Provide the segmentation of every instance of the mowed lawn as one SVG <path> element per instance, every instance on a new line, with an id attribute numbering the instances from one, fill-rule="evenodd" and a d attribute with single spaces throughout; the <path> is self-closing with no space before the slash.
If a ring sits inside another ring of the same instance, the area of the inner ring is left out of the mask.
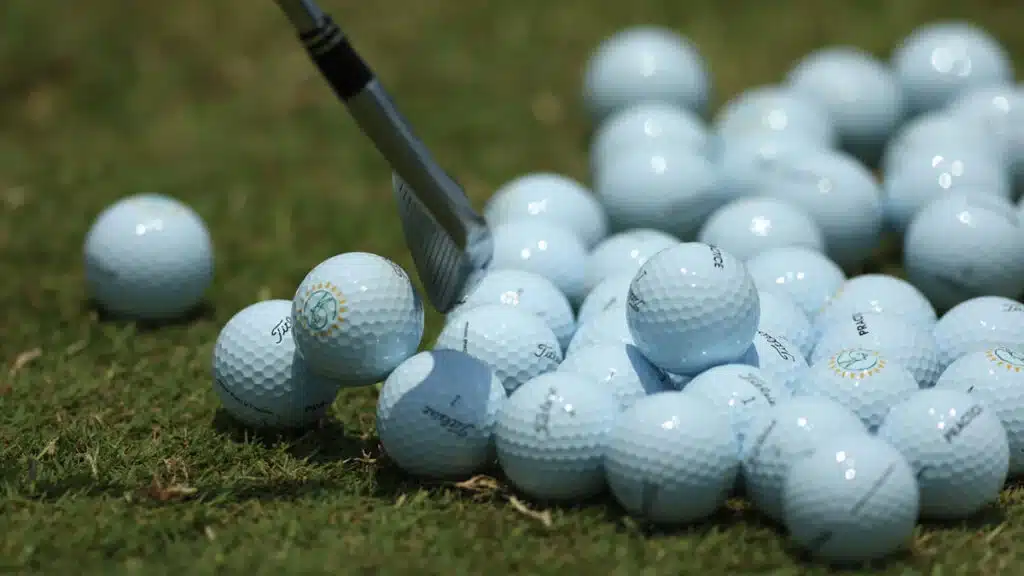
<path id="1" fill-rule="evenodd" d="M 517 499 L 498 482 L 485 478 L 463 485 L 417 483 L 388 465 L 377 447 L 374 430 L 375 389 L 343 392 L 324 427 L 300 436 L 259 436 L 234 427 L 219 411 L 209 376 L 211 348 L 220 328 L 238 309 L 263 298 L 288 298 L 309 268 L 337 252 L 378 252 L 411 269 L 391 202 L 389 171 L 302 54 L 284 18 L 270 0 L 221 0 L 142 4 L 97 0 L 78 6 L 28 0 L 6 0 L 0 8 L 0 362 L 0 571 L 16 573 L 273 574 L 291 573 L 534 574 L 826 574 L 791 550 L 782 534 L 736 501 L 708 524 L 670 532 L 652 531 L 629 520 L 608 500 L 554 510 Z M 914 26 L 941 17 L 968 17 L 989 28 L 1024 62 L 1019 2 L 922 0 L 835 2 L 796 0 L 777 2 L 693 0 L 614 2 L 592 0 L 465 2 L 406 0 L 358 3 L 325 0 L 444 165 L 467 187 L 478 206 L 502 182 L 528 170 L 558 171 L 585 180 L 587 127 L 579 103 L 581 69 L 589 52 L 603 37 L 628 24 L 654 23 L 674 27 L 691 37 L 710 61 L 718 103 L 747 87 L 776 81 L 799 56 L 825 44 L 852 43 L 884 56 Z M 81 242 L 94 215 L 118 197 L 149 190 L 188 201 L 211 225 L 218 267 L 208 307 L 200 317 L 159 329 L 102 321 L 83 301 Z M 1000 506 L 972 522 L 920 528 L 910 552 L 869 570 L 889 574 L 1018 574 L 1024 557 L 1024 493 L 1010 488 Z M 436 334 L 441 318 L 430 315 L 426 344 Z"/>

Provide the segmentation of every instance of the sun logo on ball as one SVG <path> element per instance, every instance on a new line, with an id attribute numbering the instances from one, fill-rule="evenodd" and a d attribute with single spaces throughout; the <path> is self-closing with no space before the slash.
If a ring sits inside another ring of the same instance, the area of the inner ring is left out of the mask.
<path id="1" fill-rule="evenodd" d="M 843 377 L 859 380 L 878 373 L 885 367 L 886 362 L 877 352 L 861 349 L 848 349 L 840 352 L 829 359 L 829 367 L 837 374 Z"/>
<path id="2" fill-rule="evenodd" d="M 990 361 L 995 363 L 1000 367 L 1012 372 L 1019 373 L 1024 371 L 1024 351 L 1018 351 L 1003 347 L 999 347 L 985 352 Z"/>
<path id="3" fill-rule="evenodd" d="M 331 336 L 335 328 L 344 321 L 344 315 L 347 311 L 346 299 L 338 287 L 329 282 L 315 283 L 307 289 L 299 307 L 297 311 L 297 316 L 307 329 L 319 336 Z"/>

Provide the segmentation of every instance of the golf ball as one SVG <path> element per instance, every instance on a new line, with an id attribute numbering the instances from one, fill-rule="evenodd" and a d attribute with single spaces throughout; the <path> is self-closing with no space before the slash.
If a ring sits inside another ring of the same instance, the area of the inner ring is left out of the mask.
<path id="1" fill-rule="evenodd" d="M 489 225 L 493 227 L 517 220 L 541 220 L 551 222 L 574 232 L 588 249 L 604 238 L 608 229 L 607 217 L 597 199 L 580 183 L 570 177 L 555 173 L 537 172 L 520 176 L 501 186 L 488 201 L 484 211 L 484 216 Z"/>
<path id="2" fill-rule="evenodd" d="M 561 290 L 572 303 L 578 304 L 585 295 L 585 271 L 586 247 L 577 235 L 569 229 L 545 220 L 515 220 L 495 227 L 492 232 L 494 250 L 490 270 L 511 269 L 530 271 L 545 277 Z"/>
<path id="3" fill-rule="evenodd" d="M 994 296 L 982 296 L 962 302 L 944 314 L 938 321 L 933 330 L 941 364 L 944 368 L 962 356 L 971 352 L 1001 345 L 1012 346 L 1024 346 L 1024 304 L 1009 298 Z"/>
<path id="4" fill-rule="evenodd" d="M 757 412 L 764 410 L 792 396 L 789 389 L 774 380 L 758 368 L 742 364 L 726 364 L 709 369 L 696 376 L 683 386 L 683 393 L 699 396 L 728 411 L 737 440 L 742 443 L 743 436 L 750 421 Z"/>
<path id="5" fill-rule="evenodd" d="M 809 320 L 813 320 L 822 308 L 846 280 L 846 276 L 840 267 L 823 254 L 806 248 L 794 247 L 772 249 L 746 261 L 746 267 L 758 290 L 765 292 L 776 292 L 787 296 L 807 314 Z"/>
<path id="6" fill-rule="evenodd" d="M 594 247 L 587 257 L 585 268 L 586 272 L 585 283 L 588 295 L 605 279 L 617 274 L 628 274 L 631 278 L 650 257 L 664 249 L 681 243 L 677 238 L 666 233 L 651 229 L 632 229 L 611 235 Z"/>
<path id="7" fill-rule="evenodd" d="M 716 210 L 703 225 L 697 237 L 700 242 L 716 245 L 744 261 L 770 249 L 789 246 L 800 246 L 820 251 L 825 249 L 824 239 L 821 229 L 806 211 L 790 202 L 771 198 L 741 198 Z"/>
<path id="8" fill-rule="evenodd" d="M 557 370 L 573 372 L 612 391 L 622 410 L 627 409 L 640 398 L 669 389 L 668 376 L 643 356 L 639 349 L 630 344 L 618 343 L 599 343 L 576 350 L 565 358 Z"/>

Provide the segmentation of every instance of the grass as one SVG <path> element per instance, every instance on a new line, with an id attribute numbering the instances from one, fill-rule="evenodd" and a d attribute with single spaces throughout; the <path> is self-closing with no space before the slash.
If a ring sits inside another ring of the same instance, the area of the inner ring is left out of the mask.
<path id="1" fill-rule="evenodd" d="M 296 436 L 259 437 L 232 426 L 219 412 L 208 374 L 211 348 L 220 326 L 238 309 L 260 298 L 289 298 L 307 270 L 331 254 L 355 250 L 378 252 L 410 267 L 390 202 L 388 170 L 315 74 L 272 2 L 182 0 L 148 7 L 98 0 L 71 15 L 53 3 L 7 0 L 0 13 L 0 254 L 0 311 L 4 319 L 0 354 L 0 571 L 25 574 L 404 573 L 824 574 L 828 571 L 793 554 L 780 532 L 737 504 L 706 525 L 673 532 L 649 532 L 604 501 L 547 510 L 522 502 L 494 483 L 423 485 L 403 476 L 382 460 L 374 440 L 374 389 L 344 392 L 323 428 Z M 586 125 L 579 105 L 580 71 L 588 52 L 601 38 L 626 25 L 651 22 L 676 27 L 695 40 L 712 65 L 718 102 L 746 87 L 776 81 L 795 59 L 822 44 L 852 43 L 884 56 L 914 26 L 939 17 L 971 17 L 999 36 L 1020 60 L 1024 47 L 1016 2 L 931 0 L 836 2 L 593 1 L 472 3 L 393 0 L 381 4 L 328 2 L 426 141 L 480 204 L 496 185 L 524 171 L 554 170 L 585 179 Z M 108 202 L 141 191 L 160 191 L 190 202 L 210 223 L 217 251 L 218 275 L 205 313 L 187 322 L 158 329 L 103 321 L 84 303 L 80 245 L 91 220 Z M 1011 488 L 998 508 L 972 522 L 919 528 L 910 552 L 866 570 L 889 574 L 1016 574 L 1024 531 L 1024 493 Z M 436 333 L 440 318 L 430 315 L 428 333 Z"/>

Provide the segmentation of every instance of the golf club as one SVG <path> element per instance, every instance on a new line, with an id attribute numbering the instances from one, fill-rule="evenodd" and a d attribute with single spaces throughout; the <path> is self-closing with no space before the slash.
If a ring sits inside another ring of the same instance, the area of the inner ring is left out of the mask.
<path id="1" fill-rule="evenodd" d="M 295 28 L 306 50 L 336 94 L 344 103 L 355 120 L 393 169 L 392 185 L 407 245 L 430 301 L 439 312 L 446 312 L 452 308 L 469 282 L 491 262 L 492 240 L 485 221 L 472 207 L 462 188 L 434 160 L 426 147 L 415 135 L 367 64 L 355 50 L 337 25 L 311 0 L 275 0 Z"/>

